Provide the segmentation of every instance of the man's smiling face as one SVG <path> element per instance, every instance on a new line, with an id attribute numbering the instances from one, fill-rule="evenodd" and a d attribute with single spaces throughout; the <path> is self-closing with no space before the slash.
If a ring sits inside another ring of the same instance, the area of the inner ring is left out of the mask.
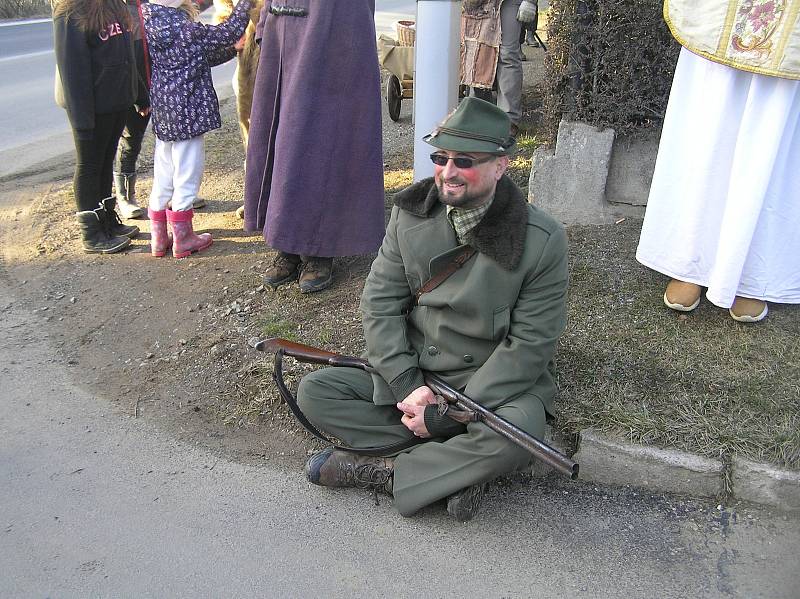
<path id="1" fill-rule="evenodd" d="M 434 178 L 439 194 L 440 201 L 447 205 L 460 208 L 476 208 L 487 202 L 493 197 L 497 183 L 504 173 L 508 164 L 508 156 L 497 156 L 485 153 L 459 152 L 439 150 L 435 154 L 449 159 L 443 167 L 435 163 L 434 172 Z M 465 158 L 470 159 L 474 162 L 470 168 L 458 168 L 452 158 Z"/>

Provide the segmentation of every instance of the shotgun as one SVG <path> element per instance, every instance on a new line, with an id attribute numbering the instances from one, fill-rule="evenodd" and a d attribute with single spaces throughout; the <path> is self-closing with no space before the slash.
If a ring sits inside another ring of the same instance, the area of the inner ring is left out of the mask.
<path id="1" fill-rule="evenodd" d="M 457 420 L 481 421 L 494 431 L 531 453 L 534 457 L 573 479 L 578 479 L 579 465 L 547 444 L 537 439 L 508 421 L 488 410 L 462 393 L 454 389 L 434 373 L 423 371 L 426 384 L 432 391 L 458 410 L 461 416 Z M 290 402 L 286 395 L 291 396 L 279 376 L 282 355 L 290 356 L 302 362 L 338 367 L 356 368 L 369 372 L 375 371 L 367 361 L 359 357 L 346 356 L 325 350 L 279 338 L 271 338 L 256 342 L 254 348 L 260 351 L 276 353 L 275 367 L 276 371 L 274 377 L 284 399 L 304 426 L 317 436 L 329 442 L 305 419 L 294 401 Z"/>

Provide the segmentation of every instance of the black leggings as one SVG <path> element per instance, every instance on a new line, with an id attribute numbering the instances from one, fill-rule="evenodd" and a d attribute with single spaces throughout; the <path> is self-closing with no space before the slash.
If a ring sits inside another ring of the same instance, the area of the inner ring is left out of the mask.
<path id="1" fill-rule="evenodd" d="M 121 136 L 119 142 L 117 154 L 117 172 L 130 174 L 136 172 L 136 165 L 139 154 L 141 150 L 142 143 L 150 118 L 150 113 L 146 116 L 141 116 L 135 107 L 131 107 L 126 114 L 125 125 Z"/>
<path id="2" fill-rule="evenodd" d="M 105 114 L 95 114 L 95 126 L 90 139 L 78 139 L 73 130 L 73 134 L 77 157 L 73 185 L 75 199 L 78 211 L 95 210 L 101 200 L 112 195 L 113 164 L 119 138 L 125 123 L 126 110 Z"/>

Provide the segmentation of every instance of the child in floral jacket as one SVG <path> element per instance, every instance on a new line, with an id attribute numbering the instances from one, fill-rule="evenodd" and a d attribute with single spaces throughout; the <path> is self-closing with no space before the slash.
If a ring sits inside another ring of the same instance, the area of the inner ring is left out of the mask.
<path id="1" fill-rule="evenodd" d="M 204 167 L 204 134 L 221 126 L 218 100 L 212 82 L 211 67 L 228 61 L 236 55 L 236 45 L 244 33 L 249 17 L 250 0 L 240 0 L 228 20 L 216 26 L 206 25 L 195 21 L 196 9 L 190 0 L 152 0 L 142 6 L 146 39 L 152 65 L 150 97 L 153 127 L 156 138 L 154 162 L 154 180 L 148 211 L 151 222 L 151 254 L 163 257 L 171 244 L 174 257 L 181 258 L 211 246 L 212 240 L 210 233 L 194 234 L 192 202 L 198 194 Z M 167 221 L 171 226 L 173 239 L 167 234 Z"/>

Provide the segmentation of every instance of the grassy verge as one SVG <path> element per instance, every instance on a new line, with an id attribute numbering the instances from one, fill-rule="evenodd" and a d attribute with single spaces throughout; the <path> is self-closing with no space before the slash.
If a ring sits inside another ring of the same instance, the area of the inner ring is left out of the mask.
<path id="1" fill-rule="evenodd" d="M 637 264 L 634 257 L 641 221 L 630 219 L 618 225 L 571 228 L 569 323 L 558 352 L 558 376 L 560 391 L 560 426 L 571 433 L 589 426 L 622 434 L 633 441 L 696 451 L 706 456 L 728 458 L 734 455 L 800 469 L 800 314 L 796 307 L 773 305 L 767 320 L 757 325 L 743 325 L 732 320 L 726 312 L 705 301 L 691 314 L 679 314 L 666 308 L 661 301 L 666 278 Z"/>

